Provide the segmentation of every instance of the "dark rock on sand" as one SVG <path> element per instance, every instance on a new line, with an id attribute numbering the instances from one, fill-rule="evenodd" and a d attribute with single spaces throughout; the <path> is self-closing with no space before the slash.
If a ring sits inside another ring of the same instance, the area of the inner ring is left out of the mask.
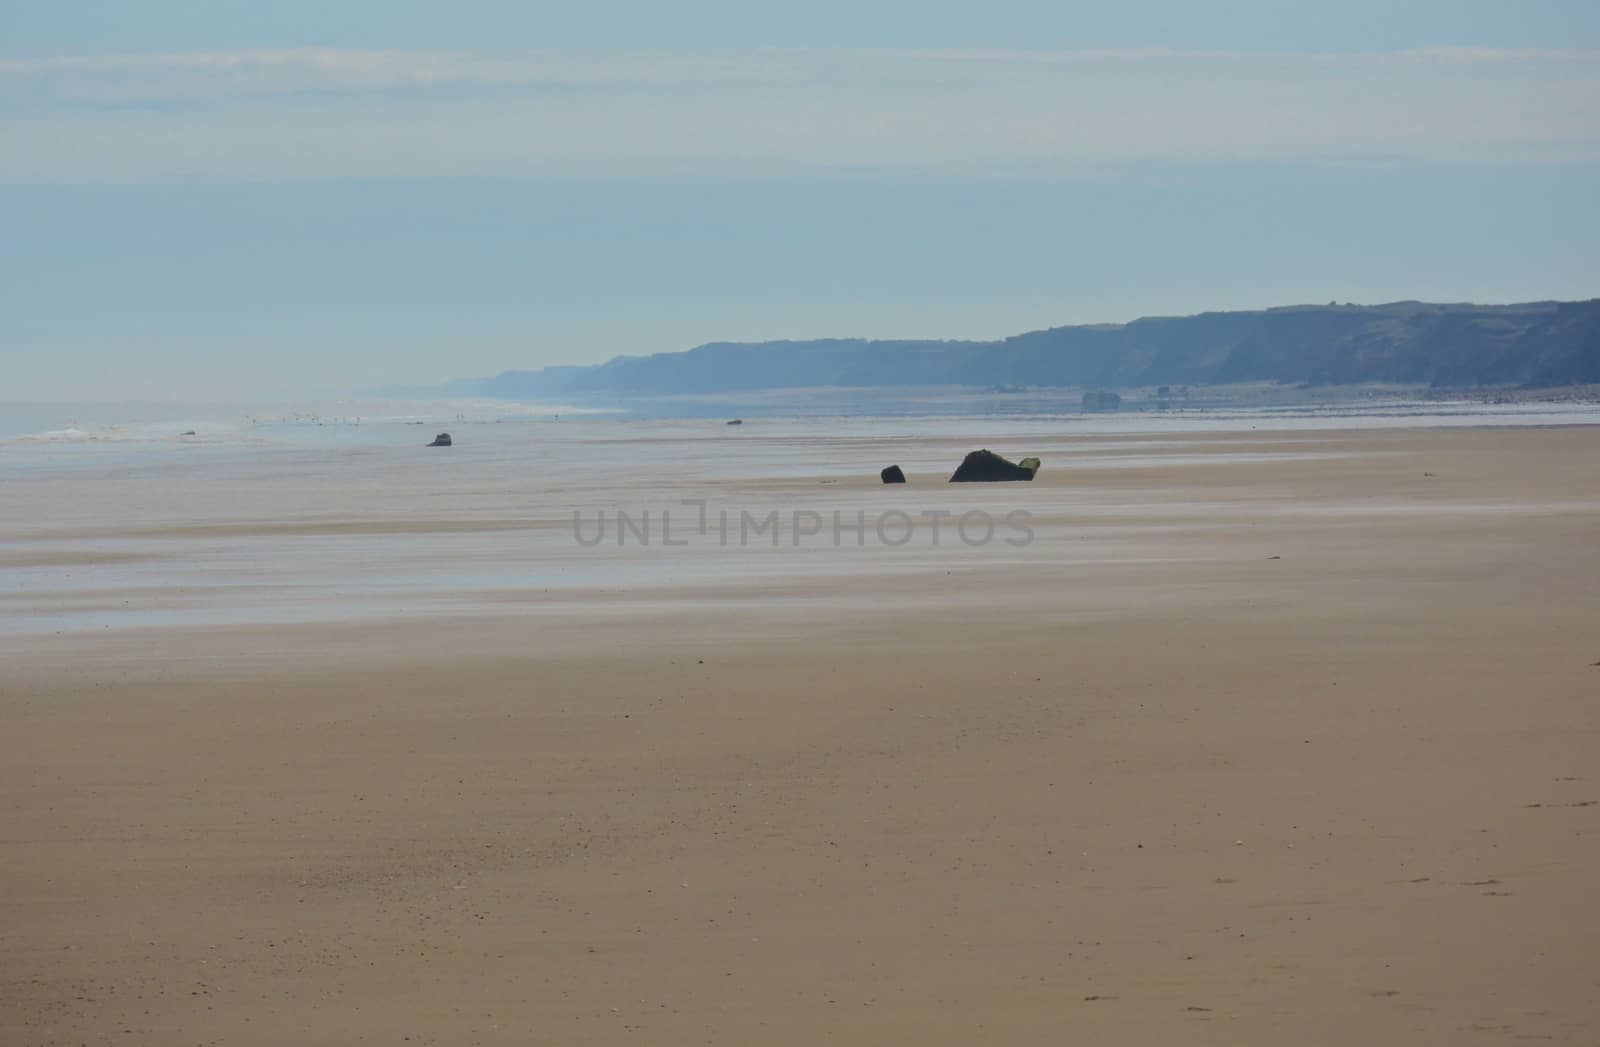
<path id="1" fill-rule="evenodd" d="M 1032 481 L 1039 465 L 1038 458 L 1025 459 L 1022 464 L 1014 463 L 986 449 L 982 449 L 968 454 L 948 482 L 987 482 Z"/>
<path id="2" fill-rule="evenodd" d="M 897 465 L 892 465 L 881 470 L 880 475 L 882 482 L 886 484 L 902 484 L 906 482 L 906 478 L 901 468 Z"/>
<path id="3" fill-rule="evenodd" d="M 426 446 L 433 447 L 447 447 L 452 446 L 452 439 L 449 433 L 440 433 L 435 438 L 432 443 Z"/>
<path id="4" fill-rule="evenodd" d="M 729 426 L 738 426 L 744 424 L 742 419 L 733 419 L 726 422 L 725 424 Z"/>

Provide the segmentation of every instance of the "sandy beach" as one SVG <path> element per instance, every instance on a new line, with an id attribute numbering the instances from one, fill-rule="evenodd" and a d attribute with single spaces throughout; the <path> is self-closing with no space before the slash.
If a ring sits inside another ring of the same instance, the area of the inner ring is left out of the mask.
<path id="1" fill-rule="evenodd" d="M 154 465 L 119 489 L 53 473 L 14 477 L 0 520 L 0 717 L 0 1044 L 52 1044 L 1463 1044 L 1600 1043 L 1600 426 L 1048 437 L 1030 428 L 996 450 L 1045 458 L 1037 483 L 955 491 L 937 482 L 974 438 L 839 436 L 826 456 L 747 424 L 748 470 L 697 471 L 697 445 L 677 445 L 639 475 L 639 508 L 710 498 L 737 508 L 1027 510 L 1030 544 L 797 545 L 583 548 L 571 539 L 572 513 L 609 502 L 574 470 L 540 492 L 501 481 L 503 459 L 459 456 L 378 490 L 338 467 L 274 459 L 243 486 Z M 900 493 L 877 486 L 876 468 L 897 459 L 914 477 Z M 358 460 L 388 479 L 417 456 Z"/>

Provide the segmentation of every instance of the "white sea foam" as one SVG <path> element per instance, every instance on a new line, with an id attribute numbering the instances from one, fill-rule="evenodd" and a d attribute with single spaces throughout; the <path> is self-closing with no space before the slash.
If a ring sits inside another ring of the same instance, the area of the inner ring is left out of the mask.
<path id="1" fill-rule="evenodd" d="M 180 446 L 185 445 L 282 444 L 299 445 L 324 439 L 337 442 L 339 432 L 357 430 L 372 433 L 404 426 L 444 426 L 616 414 L 617 410 L 552 403 L 517 403 L 476 400 L 418 401 L 338 401 L 269 405 L 224 404 L 195 406 L 133 403 L 23 404 L 0 402 L 0 447 Z"/>
<path id="2" fill-rule="evenodd" d="M 227 425 L 211 421 L 183 421 L 169 422 L 97 424 L 93 423 L 71 423 L 61 427 L 0 437 L 0 445 L 156 444 L 224 444 L 245 442 L 250 430 L 244 425 Z"/>

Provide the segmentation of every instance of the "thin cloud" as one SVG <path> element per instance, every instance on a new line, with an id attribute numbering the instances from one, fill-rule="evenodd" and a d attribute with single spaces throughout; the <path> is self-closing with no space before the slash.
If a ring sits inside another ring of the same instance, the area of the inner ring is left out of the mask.
<path id="1" fill-rule="evenodd" d="M 0 59 L 0 92 L 37 102 L 56 101 L 222 98 L 279 93 L 378 90 L 473 85 L 489 87 L 555 85 L 573 86 L 632 85 L 648 86 L 763 83 L 862 82 L 886 87 L 949 75 L 955 69 L 975 78 L 1003 81 L 1010 74 L 1045 68 L 1115 75 L 1120 72 L 1206 69 L 1226 77 L 1232 71 L 1288 67 L 1316 72 L 1384 66 L 1421 73 L 1441 65 L 1515 65 L 1534 78 L 1563 69 L 1600 70 L 1600 51 L 1440 48 L 1347 54 L 1180 51 L 1165 48 L 1061 51 L 973 50 L 836 50 L 775 49 L 740 51 L 503 52 L 347 50 L 312 48 Z"/>
<path id="2" fill-rule="evenodd" d="M 1347 55 L 1172 51 L 932 51 L 514 52 L 362 51 L 299 49 L 0 60 L 0 181 L 296 180 L 336 177 L 488 176 L 610 177 L 924 174 L 961 177 L 1045 177 L 1122 163 L 1153 161 L 1566 162 L 1600 156 L 1600 51 L 1443 48 Z"/>

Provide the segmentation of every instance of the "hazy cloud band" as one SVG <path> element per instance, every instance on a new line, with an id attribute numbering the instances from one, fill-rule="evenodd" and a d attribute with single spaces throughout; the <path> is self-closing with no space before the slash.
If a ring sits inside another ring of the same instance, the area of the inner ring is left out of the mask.
<path id="1" fill-rule="evenodd" d="M 450 52 L 304 49 L 0 60 L 0 182 L 292 180 L 346 177 L 497 176 L 599 177 L 909 175 L 1039 178 L 1128 163 L 1262 161 L 1543 163 L 1595 160 L 1600 152 L 1600 55 L 1593 51 L 1440 49 L 1336 55 L 1194 52 L 1163 50 L 1047 52 L 1015 51 Z"/>

